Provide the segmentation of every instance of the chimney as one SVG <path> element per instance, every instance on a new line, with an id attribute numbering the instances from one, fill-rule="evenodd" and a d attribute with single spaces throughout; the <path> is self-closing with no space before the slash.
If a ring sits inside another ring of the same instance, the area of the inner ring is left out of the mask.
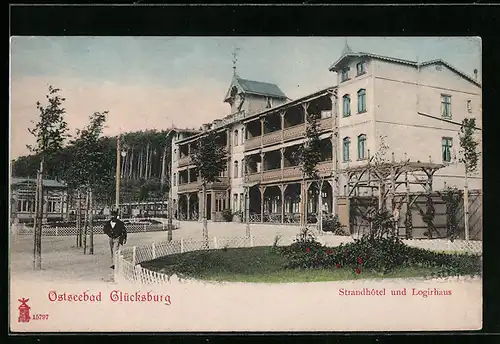
<path id="1" fill-rule="evenodd" d="M 474 69 L 473 73 L 474 71 L 474 75 L 476 82 L 478 78 L 478 70 L 476 69 Z"/>

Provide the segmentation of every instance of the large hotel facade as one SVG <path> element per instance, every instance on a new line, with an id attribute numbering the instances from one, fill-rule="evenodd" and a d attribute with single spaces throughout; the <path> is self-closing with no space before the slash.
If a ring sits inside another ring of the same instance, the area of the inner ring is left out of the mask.
<path id="1" fill-rule="evenodd" d="M 432 182 L 432 188 L 437 191 L 448 186 L 463 187 L 464 166 L 459 163 L 459 133 L 462 120 L 467 117 L 476 117 L 478 139 L 481 143 L 481 85 L 477 79 L 477 69 L 471 77 L 442 60 L 418 62 L 365 53 L 354 53 L 346 43 L 342 56 L 330 66 L 333 86 L 294 100 L 289 99 L 277 85 L 243 79 L 235 73 L 224 100 L 230 107 L 229 115 L 205 125 L 200 133 L 177 133 L 172 144 L 171 190 L 177 211 L 177 217 L 183 220 L 200 220 L 200 210 L 204 209 L 208 220 L 221 221 L 223 211 L 227 209 L 236 214 L 248 214 L 250 222 L 277 223 L 298 223 L 300 218 L 300 202 L 302 190 L 306 190 L 305 199 L 308 214 L 315 214 L 320 207 L 330 213 L 337 213 L 337 204 L 341 198 L 354 193 L 359 196 L 372 195 L 378 191 L 368 188 L 351 187 L 349 173 L 343 172 L 366 166 L 384 140 L 388 161 L 409 161 L 417 166 L 437 166 Z M 215 130 L 228 151 L 226 168 L 218 182 L 207 185 L 206 207 L 201 207 L 201 186 L 197 171 L 190 158 L 190 152 L 204 132 Z M 304 141 L 307 115 L 311 113 L 319 114 L 322 161 L 317 167 L 324 180 L 321 191 L 314 183 L 303 181 L 301 169 L 293 154 Z M 481 189 L 482 173 L 480 167 L 478 172 L 470 177 L 468 182 L 471 189 Z M 424 173 L 416 169 L 411 173 L 415 178 Z M 413 183 L 411 189 L 422 188 Z"/>

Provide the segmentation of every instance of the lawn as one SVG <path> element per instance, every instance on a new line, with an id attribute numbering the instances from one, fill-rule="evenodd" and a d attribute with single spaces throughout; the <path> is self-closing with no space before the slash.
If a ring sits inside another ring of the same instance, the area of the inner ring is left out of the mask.
<path id="1" fill-rule="evenodd" d="M 233 248 L 218 250 L 195 251 L 167 256 L 140 264 L 145 268 L 167 274 L 175 274 L 181 277 L 215 281 L 266 283 L 315 282 L 324 281 L 334 281 L 355 279 L 384 278 L 430 277 L 433 273 L 438 272 L 439 268 L 401 268 L 387 274 L 383 274 L 366 270 L 362 268 L 360 274 L 356 274 L 353 268 L 344 267 L 327 269 L 284 269 L 283 267 L 287 260 L 286 257 L 275 252 L 272 247 L 254 247 L 250 248 Z"/>

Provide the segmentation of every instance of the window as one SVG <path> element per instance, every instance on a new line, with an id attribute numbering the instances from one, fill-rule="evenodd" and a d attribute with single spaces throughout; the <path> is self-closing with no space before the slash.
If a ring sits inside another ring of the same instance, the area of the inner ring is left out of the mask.
<path id="1" fill-rule="evenodd" d="M 449 95 L 441 95 L 441 113 L 443 118 L 450 118 L 452 117 L 451 110 L 451 96 Z"/>
<path id="2" fill-rule="evenodd" d="M 365 69 L 365 62 L 360 62 L 356 65 L 357 69 L 357 76 L 364 74 L 366 72 Z"/>
<path id="3" fill-rule="evenodd" d="M 272 106 L 272 98 L 268 97 L 266 99 L 266 108 L 271 108 Z"/>
<path id="4" fill-rule="evenodd" d="M 235 130 L 234 133 L 234 138 L 233 142 L 234 146 L 237 146 L 239 143 L 238 130 Z"/>
<path id="5" fill-rule="evenodd" d="M 238 178 L 239 169 L 239 165 L 238 161 L 234 161 L 234 176 L 232 177 L 237 178 Z"/>
<path id="6" fill-rule="evenodd" d="M 362 134 L 358 136 L 358 159 L 361 160 L 366 158 L 366 135 L 364 134 Z"/>
<path id="7" fill-rule="evenodd" d="M 240 211 L 245 211 L 244 206 L 245 208 L 244 203 L 244 194 L 242 193 L 240 193 L 240 197 L 239 208 Z"/>
<path id="8" fill-rule="evenodd" d="M 241 165 L 241 177 L 244 177 L 245 175 L 245 165 L 244 160 L 242 160 Z"/>
<path id="9" fill-rule="evenodd" d="M 452 138 L 447 137 L 443 137 L 442 140 L 442 156 L 443 162 L 449 162 L 451 161 L 452 143 Z"/>
<path id="10" fill-rule="evenodd" d="M 173 186 L 176 186 L 176 173 L 174 173 L 173 176 Z"/>
<path id="11" fill-rule="evenodd" d="M 344 68 L 341 73 L 341 82 L 343 82 L 349 79 L 349 68 Z"/>
<path id="12" fill-rule="evenodd" d="M 347 117 L 350 116 L 350 96 L 347 94 L 343 96 L 343 117 Z"/>
<path id="13" fill-rule="evenodd" d="M 467 111 L 470 113 L 472 113 L 472 106 L 470 98 L 468 101 L 467 99 Z"/>
<path id="14" fill-rule="evenodd" d="M 245 136 L 245 129 L 243 129 L 245 128 L 241 129 L 241 138 L 240 142 L 243 146 L 244 142 Z"/>
<path id="15" fill-rule="evenodd" d="M 358 96 L 358 113 L 362 113 L 366 112 L 366 91 L 365 89 L 361 89 L 357 92 Z"/>
<path id="16" fill-rule="evenodd" d="M 349 161 L 350 142 L 350 138 L 349 137 L 345 137 L 343 140 L 343 161 L 345 162 Z"/>

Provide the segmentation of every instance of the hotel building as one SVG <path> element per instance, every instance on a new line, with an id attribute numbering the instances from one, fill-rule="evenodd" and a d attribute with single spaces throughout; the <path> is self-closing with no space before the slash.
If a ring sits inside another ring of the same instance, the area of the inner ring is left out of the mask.
<path id="1" fill-rule="evenodd" d="M 332 86 L 294 100 L 289 99 L 277 85 L 243 79 L 235 73 L 224 100 L 230 107 L 230 115 L 204 125 L 202 132 L 175 138 L 172 145 L 172 192 L 179 218 L 185 220 L 200 220 L 199 211 L 204 208 L 208 220 L 218 221 L 222 219 L 222 211 L 229 209 L 234 213 L 245 212 L 247 201 L 250 222 L 287 223 L 299 223 L 303 175 L 294 154 L 305 139 L 307 114 L 314 113 L 319 116 L 322 161 L 317 166 L 320 176 L 325 179 L 320 191 L 314 183 L 305 181 L 307 191 L 305 199 L 309 216 L 314 216 L 320 204 L 330 213 L 335 213 L 337 200 L 351 193 L 345 171 L 349 169 L 366 165 L 370 157 L 379 151 L 383 139 L 387 147 L 387 160 L 432 164 L 440 167 L 432 177 L 433 190 L 439 190 L 448 186 L 463 187 L 464 166 L 459 163 L 459 133 L 462 120 L 467 117 L 476 117 L 477 137 L 481 143 L 481 85 L 476 76 L 469 76 L 442 60 L 419 62 L 360 52 L 355 54 L 346 43 L 342 56 L 328 68 L 332 75 Z M 203 133 L 214 130 L 227 150 L 226 167 L 219 181 L 207 185 L 207 207 L 200 207 L 201 186 L 197 171 L 190 158 L 190 152 Z M 481 189 L 482 175 L 481 168 L 469 178 L 469 189 Z M 356 188 L 355 195 L 373 195 L 374 190 Z M 411 172 L 417 177 L 421 172 Z M 422 188 L 419 184 L 411 188 Z"/>

